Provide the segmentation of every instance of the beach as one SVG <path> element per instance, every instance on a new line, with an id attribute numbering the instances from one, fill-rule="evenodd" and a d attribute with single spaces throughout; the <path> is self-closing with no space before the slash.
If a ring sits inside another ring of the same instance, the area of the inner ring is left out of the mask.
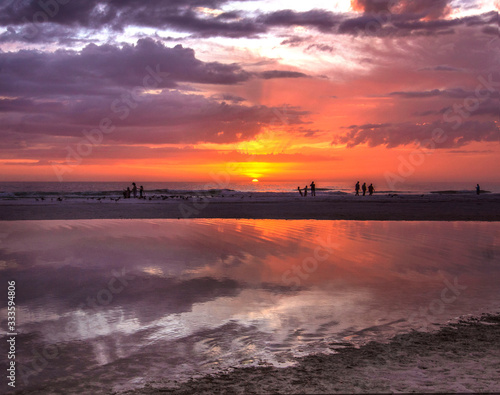
<path id="1" fill-rule="evenodd" d="M 111 219 L 198 218 L 291 219 L 346 220 L 393 220 L 416 221 L 500 221 L 500 194 L 428 194 L 392 194 L 368 196 L 356 196 L 345 194 L 319 194 L 315 197 L 301 197 L 291 193 L 252 193 L 236 192 L 223 195 L 176 195 L 168 194 L 150 199 L 117 199 L 106 198 L 49 200 L 24 199 L 0 200 L 0 220 Z"/>
<path id="2" fill-rule="evenodd" d="M 414 332 L 394 337 L 389 343 L 384 344 L 373 342 L 359 348 L 344 348 L 332 355 L 312 355 L 301 359 L 297 366 L 281 369 L 266 367 L 239 369 L 226 373 L 211 375 L 180 384 L 174 382 L 149 385 L 142 390 L 126 392 L 128 394 L 156 394 L 161 393 L 184 394 L 201 394 L 224 393 L 246 394 L 349 393 L 377 393 L 410 392 L 433 393 L 500 392 L 499 372 L 500 368 L 500 315 L 484 315 L 476 318 L 463 319 L 456 323 L 450 324 L 432 333 Z"/>
<path id="3" fill-rule="evenodd" d="M 498 248 L 497 223 L 500 219 L 500 194 L 409 194 L 362 196 L 335 194 L 304 198 L 285 193 L 233 193 L 225 196 L 167 195 L 150 199 L 13 199 L 0 201 L 0 216 L 6 232 L 2 237 L 4 276 L 19 279 L 20 294 L 25 296 L 26 322 L 20 314 L 24 336 L 19 338 L 21 359 L 27 368 L 40 364 L 34 351 L 56 346 L 56 357 L 26 379 L 21 375 L 19 394 L 83 393 L 108 394 L 275 393 L 500 392 L 500 313 L 498 303 Z M 299 266 L 304 270 L 300 278 L 291 276 L 286 269 Z M 106 294 L 112 297 L 94 304 Z"/>

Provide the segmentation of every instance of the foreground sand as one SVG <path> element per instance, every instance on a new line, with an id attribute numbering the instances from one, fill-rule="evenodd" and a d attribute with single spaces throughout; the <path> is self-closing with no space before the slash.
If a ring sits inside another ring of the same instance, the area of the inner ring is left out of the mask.
<path id="1" fill-rule="evenodd" d="M 449 325 L 434 333 L 414 332 L 394 337 L 389 344 L 370 343 L 358 349 L 350 348 L 341 349 L 338 354 L 328 355 L 314 355 L 301 359 L 297 366 L 281 369 L 272 367 L 242 368 L 230 372 L 217 375 L 210 375 L 181 384 L 171 383 L 153 383 L 140 390 L 126 392 L 130 394 L 149 394 L 164 393 L 187 394 L 239 393 L 254 394 L 279 393 L 283 394 L 300 393 L 354 393 L 395 392 L 500 392 L 500 315 L 484 315 L 478 319 L 472 319 Z"/>
<path id="2" fill-rule="evenodd" d="M 500 194 L 474 195 L 440 195 L 436 194 L 420 195 L 382 195 L 359 197 L 348 195 L 336 195 L 301 198 L 293 194 L 249 194 L 237 193 L 226 197 L 219 196 L 206 198 L 194 196 L 168 196 L 151 200 L 130 199 L 117 201 L 106 199 L 101 201 L 95 200 L 66 199 L 62 201 L 36 201 L 32 199 L 6 200 L 0 201 L 0 220 L 110 219 L 127 218 L 133 219 L 164 218 L 226 218 L 269 219 L 315 219 L 338 220 L 431 220 L 460 221 L 500 221 Z"/>

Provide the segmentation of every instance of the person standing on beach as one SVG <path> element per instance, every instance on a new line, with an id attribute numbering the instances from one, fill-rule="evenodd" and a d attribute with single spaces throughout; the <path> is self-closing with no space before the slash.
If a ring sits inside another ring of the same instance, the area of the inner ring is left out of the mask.
<path id="1" fill-rule="evenodd" d="M 127 187 L 127 190 L 125 192 L 126 196 L 124 197 L 128 199 L 131 197 L 131 192 L 130 187 Z"/>
<path id="2" fill-rule="evenodd" d="M 139 189 L 139 196 L 141 200 L 144 196 L 143 197 L 144 189 L 142 185 L 141 185 Z"/>
<path id="3" fill-rule="evenodd" d="M 315 188 L 315 184 L 314 181 L 310 184 L 311 190 L 311 196 L 316 196 Z"/>
<path id="4" fill-rule="evenodd" d="M 355 196 L 359 196 L 360 184 L 360 182 L 358 181 L 355 186 Z"/>
<path id="5" fill-rule="evenodd" d="M 302 191 L 299 185 L 298 188 L 297 188 L 299 192 L 300 196 L 304 196 L 303 195 Z"/>
<path id="6" fill-rule="evenodd" d="M 370 196 L 373 195 L 374 189 L 373 184 L 370 184 L 368 188 L 369 194 Z"/>
<path id="7" fill-rule="evenodd" d="M 366 184 L 365 182 L 362 186 L 363 196 L 367 195 L 366 194 L 367 186 L 366 188 Z"/>
<path id="8" fill-rule="evenodd" d="M 480 188 L 479 184 L 477 184 L 476 189 L 476 194 L 479 195 L 480 193 Z"/>
<path id="9" fill-rule="evenodd" d="M 132 183 L 133 187 L 132 189 L 133 197 L 136 198 L 137 198 L 137 187 L 135 183 L 135 182 Z"/>
<path id="10" fill-rule="evenodd" d="M 307 184 L 304 188 L 304 196 L 307 196 L 308 187 Z"/>

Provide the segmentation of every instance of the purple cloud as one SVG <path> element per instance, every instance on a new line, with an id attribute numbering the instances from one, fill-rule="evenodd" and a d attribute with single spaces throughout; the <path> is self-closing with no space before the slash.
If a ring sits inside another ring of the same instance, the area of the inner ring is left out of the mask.
<path id="1" fill-rule="evenodd" d="M 349 149 L 361 145 L 368 145 L 369 147 L 384 146 L 388 148 L 410 145 L 432 139 L 436 129 L 444 131 L 440 138 L 440 143 L 436 144 L 436 148 L 451 148 L 460 147 L 472 142 L 498 142 L 500 137 L 500 131 L 497 124 L 493 121 L 467 121 L 456 124 L 438 121 L 433 123 L 421 124 L 401 123 L 395 124 L 363 125 L 359 126 L 355 125 L 349 127 L 350 131 L 339 136 L 333 140 L 332 144 L 345 144 Z"/>

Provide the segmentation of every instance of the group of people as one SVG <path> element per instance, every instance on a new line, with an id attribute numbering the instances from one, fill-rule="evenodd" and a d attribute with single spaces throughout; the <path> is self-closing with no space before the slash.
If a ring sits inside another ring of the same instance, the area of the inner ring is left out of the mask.
<path id="1" fill-rule="evenodd" d="M 358 181 L 355 186 L 355 196 L 359 196 L 360 192 L 360 190 L 361 188 L 362 192 L 363 197 L 364 196 L 366 195 L 366 191 L 368 190 L 370 196 L 373 195 L 373 194 L 375 190 L 372 183 L 367 188 L 366 183 L 362 183 L 364 184 L 360 187 L 360 182 Z"/>
<path id="2" fill-rule="evenodd" d="M 139 197 L 140 199 L 145 198 L 144 193 L 144 189 L 142 185 L 138 189 L 134 181 L 132 184 L 132 189 L 129 188 L 131 187 L 127 187 L 127 189 L 123 191 L 124 198 L 126 199 L 131 198 L 131 195 L 133 195 L 133 198 L 137 198 L 137 193 L 139 190 Z"/>
<path id="3" fill-rule="evenodd" d="M 308 192 L 308 185 L 306 185 L 303 190 L 302 190 L 299 185 L 297 188 L 299 192 L 300 196 L 307 196 Z M 316 196 L 316 186 L 313 180 L 310 185 L 311 195 L 312 196 Z"/>

